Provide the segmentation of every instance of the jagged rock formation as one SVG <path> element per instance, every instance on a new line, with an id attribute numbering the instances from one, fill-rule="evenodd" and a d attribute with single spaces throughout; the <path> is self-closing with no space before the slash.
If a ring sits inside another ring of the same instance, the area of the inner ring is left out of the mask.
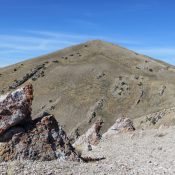
<path id="1" fill-rule="evenodd" d="M 99 142 L 101 138 L 101 136 L 100 131 L 103 124 L 103 120 L 102 119 L 98 119 L 92 126 L 92 127 L 88 129 L 88 131 L 77 139 L 73 145 L 76 148 L 84 147 L 88 148 L 88 146 L 95 145 L 97 145 Z"/>
<path id="2" fill-rule="evenodd" d="M 26 160 L 37 160 L 48 161 L 56 159 L 72 160 L 76 160 L 80 159 L 79 155 L 77 154 L 75 150 L 70 143 L 68 138 L 66 134 L 58 124 L 54 117 L 55 116 L 50 115 L 33 121 L 32 125 L 30 127 L 28 126 L 23 127 L 25 128 L 25 132 L 21 133 L 15 134 L 9 142 L 5 144 L 0 147 L 0 157 L 2 161 L 17 160 L 23 159 Z M 25 127 L 29 127 L 29 129 L 28 129 Z"/>
<path id="3" fill-rule="evenodd" d="M 31 108 L 33 97 L 33 88 L 31 84 L 30 84 L 22 88 L 17 90 L 4 96 L 0 97 L 0 140 L 2 140 L 2 134 L 10 128 L 17 125 L 22 124 L 31 120 L 31 113 L 32 109 Z"/>
<path id="4" fill-rule="evenodd" d="M 123 132 L 134 131 L 135 129 L 135 128 L 131 119 L 123 117 L 122 117 L 118 119 L 117 119 L 114 125 L 108 129 L 109 130 L 105 133 L 103 135 L 104 139 L 106 137 L 109 137 L 116 134 Z"/>
<path id="5" fill-rule="evenodd" d="M 47 115 L 31 121 L 31 108 L 33 96 L 33 89 L 31 84 L 6 95 L 0 98 L 0 141 L 5 143 L 0 146 L 0 161 L 7 161 L 19 159 L 43 160 L 64 159 L 73 160 L 77 160 L 81 159 L 81 158 L 72 146 L 66 134 L 63 130 L 58 124 L 56 120 L 53 115 L 44 114 Z"/>
<path id="6" fill-rule="evenodd" d="M 141 116 L 139 119 L 134 121 L 136 127 L 140 129 L 140 128 L 144 129 L 149 128 L 158 128 L 162 126 L 169 126 L 174 125 L 175 108 L 175 107 L 170 108 L 164 109 L 163 110 L 153 113 L 149 113 L 151 114 Z"/>

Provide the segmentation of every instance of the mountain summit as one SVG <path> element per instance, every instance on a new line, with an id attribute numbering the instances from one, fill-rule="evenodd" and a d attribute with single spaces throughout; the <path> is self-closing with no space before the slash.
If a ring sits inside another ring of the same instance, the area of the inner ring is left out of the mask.
<path id="1" fill-rule="evenodd" d="M 46 55 L 0 69 L 0 90 L 1 94 L 18 88 L 28 83 L 32 83 L 34 88 L 33 118 L 35 118 L 45 111 L 49 112 L 55 115 L 60 123 L 62 124 L 67 132 L 82 134 L 85 131 L 99 118 L 104 121 L 104 126 L 103 131 L 106 131 L 119 117 L 123 116 L 134 119 L 135 123 L 137 123 L 137 127 L 145 126 L 148 120 L 147 115 L 173 107 L 175 103 L 175 71 L 174 67 L 168 64 L 134 52 L 110 43 L 98 40 L 95 40 L 71 47 Z M 164 115 L 163 123 L 172 123 L 174 117 Z M 150 119 L 152 125 L 159 125 L 161 117 Z"/>

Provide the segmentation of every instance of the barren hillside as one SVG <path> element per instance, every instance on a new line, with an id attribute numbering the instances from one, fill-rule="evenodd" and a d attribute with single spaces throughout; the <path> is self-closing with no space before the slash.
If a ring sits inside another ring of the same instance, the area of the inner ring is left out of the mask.
<path id="1" fill-rule="evenodd" d="M 175 101 L 175 71 L 174 67 L 165 63 L 150 58 L 110 43 L 96 40 L 74 46 L 43 56 L 0 69 L 0 92 L 3 94 L 29 82 L 33 83 L 34 89 L 33 118 L 37 117 L 42 112 L 47 111 L 55 115 L 60 123 L 65 126 L 65 129 L 69 132 L 73 131 L 78 128 L 80 133 L 84 132 L 97 118 L 102 118 L 104 121 L 103 131 L 109 128 L 119 116 L 123 115 L 136 120 L 142 116 L 169 108 L 174 107 Z M 165 116 L 163 121 L 173 125 L 174 118 Z M 138 119 L 137 126 L 145 122 L 140 119 Z"/>

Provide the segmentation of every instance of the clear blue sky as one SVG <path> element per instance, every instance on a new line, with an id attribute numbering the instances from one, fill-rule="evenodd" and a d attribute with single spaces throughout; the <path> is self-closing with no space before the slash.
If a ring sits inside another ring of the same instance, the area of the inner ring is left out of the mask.
<path id="1" fill-rule="evenodd" d="M 0 0 L 0 66 L 11 64 L 19 61 L 37 56 L 63 48 L 73 44 L 81 43 L 87 40 L 96 39 L 101 39 L 119 44 L 123 46 L 136 51 L 153 57 L 158 58 L 175 65 L 175 1 L 171 0 L 85 0 Z"/>

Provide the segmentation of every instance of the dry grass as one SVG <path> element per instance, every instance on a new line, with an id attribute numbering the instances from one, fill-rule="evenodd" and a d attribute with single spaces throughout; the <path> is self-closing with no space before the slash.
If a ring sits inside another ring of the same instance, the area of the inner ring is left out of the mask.
<path id="1" fill-rule="evenodd" d="M 60 123 L 65 126 L 66 131 L 73 131 L 71 130 L 79 126 L 80 134 L 89 128 L 87 113 L 94 104 L 103 97 L 105 97 L 106 101 L 102 109 L 97 112 L 96 116 L 101 116 L 105 123 L 104 126 L 103 131 L 109 128 L 114 122 L 118 116 L 122 114 L 127 117 L 135 119 L 146 114 L 158 111 L 165 108 L 169 108 L 175 104 L 175 83 L 174 79 L 175 73 L 175 69 L 167 64 L 136 53 L 112 44 L 100 41 L 93 41 L 75 46 L 50 54 L 1 69 L 0 70 L 0 90 L 8 91 L 8 88 L 15 79 L 19 80 L 20 79 L 33 68 L 44 63 L 46 68 L 44 71 L 44 77 L 40 77 L 35 82 L 30 79 L 25 83 L 31 82 L 34 85 L 35 95 L 33 106 L 33 118 L 39 113 L 46 110 L 54 114 Z M 163 86 L 166 86 L 164 94 L 160 96 L 160 92 Z M 52 103 L 48 102 L 52 99 Z M 96 119 L 94 117 L 93 123 Z"/>

